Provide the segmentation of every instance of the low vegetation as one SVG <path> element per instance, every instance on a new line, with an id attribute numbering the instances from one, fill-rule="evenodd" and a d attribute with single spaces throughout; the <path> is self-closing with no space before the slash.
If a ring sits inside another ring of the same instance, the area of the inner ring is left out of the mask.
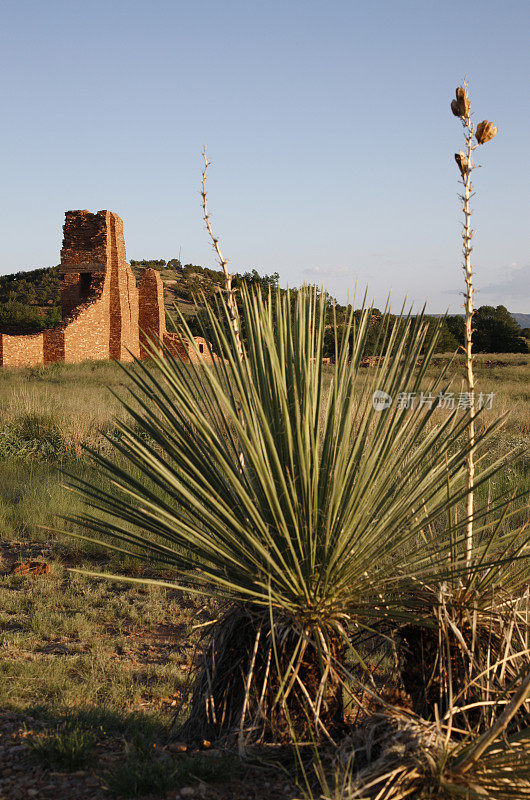
<path id="1" fill-rule="evenodd" d="M 85 776 L 75 777 L 78 787 L 94 773 L 102 787 L 111 772 L 135 757 L 134 741 L 140 736 L 151 742 L 155 760 L 163 753 L 173 762 L 183 755 L 168 748 L 175 739 L 174 714 L 180 709 L 180 721 L 186 716 L 189 679 L 199 667 L 195 646 L 201 647 L 200 629 L 192 629 L 217 617 L 217 602 L 201 601 L 175 590 L 90 579 L 67 571 L 72 566 L 93 571 L 120 571 L 134 577 L 159 575 L 154 566 L 143 566 L 112 551 L 64 536 L 61 530 L 75 527 L 60 523 L 58 517 L 81 511 L 82 505 L 66 488 L 62 470 L 96 481 L 84 446 L 109 454 L 114 433 L 113 416 L 127 418 L 114 394 L 125 397 L 131 381 L 118 365 L 109 362 L 63 365 L 0 372 L 1 446 L 0 518 L 2 522 L 2 557 L 1 600 L 2 660 L 1 704 L 6 713 L 13 713 L 13 741 L 28 741 L 34 736 L 60 737 L 66 716 L 80 729 L 96 736 Z M 493 405 L 477 420 L 478 427 L 509 411 L 505 424 L 491 436 L 486 459 L 492 462 L 515 449 L 522 454 L 478 489 L 478 503 L 489 503 L 497 494 L 519 494 L 530 489 L 529 449 L 530 439 L 530 358 L 524 355 L 478 356 L 475 365 L 477 390 L 493 396 Z M 423 388 L 445 367 L 455 395 L 464 390 L 462 357 L 436 356 L 426 368 Z M 13 574 L 14 563 L 32 560 L 46 561 L 51 567 L 49 574 L 35 577 Z M 255 786 L 287 782 L 283 772 L 271 774 L 246 773 L 243 780 Z M 507 531 L 528 523 L 528 513 L 520 499 L 518 513 L 503 522 Z M 323 391 L 328 391 L 334 367 L 322 365 Z M 359 369 L 359 382 L 371 381 L 374 367 Z M 379 654 L 383 670 L 392 662 L 392 655 Z M 39 763 L 29 749 L 27 770 Z M 437 410 L 430 422 L 443 419 L 445 411 Z M 263 796 L 271 796 L 272 789 L 263 788 Z"/>

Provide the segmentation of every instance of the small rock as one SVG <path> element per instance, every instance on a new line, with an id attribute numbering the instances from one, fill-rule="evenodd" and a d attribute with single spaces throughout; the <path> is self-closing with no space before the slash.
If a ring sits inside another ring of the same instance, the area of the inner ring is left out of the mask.
<path id="1" fill-rule="evenodd" d="M 186 752 L 188 748 L 186 743 L 184 742 L 171 742 L 167 745 L 167 749 L 171 752 Z"/>
<path id="2" fill-rule="evenodd" d="M 39 793 L 37 789 L 31 788 L 29 789 L 27 789 L 26 794 L 30 797 L 37 797 Z"/>
<path id="3" fill-rule="evenodd" d="M 195 791 L 194 787 L 187 786 L 189 787 L 183 787 L 180 791 L 180 796 L 184 798 L 185 797 L 194 797 L 195 795 Z"/>

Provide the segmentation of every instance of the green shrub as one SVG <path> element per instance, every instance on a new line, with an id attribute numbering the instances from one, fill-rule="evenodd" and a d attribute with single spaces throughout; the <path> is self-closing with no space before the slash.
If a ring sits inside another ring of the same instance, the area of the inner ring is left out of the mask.
<path id="1" fill-rule="evenodd" d="M 32 458 L 41 459 L 54 459 L 66 455 L 68 448 L 59 424 L 53 415 L 30 412 L 18 417 L 11 423 L 5 424 L 0 433 L 0 457 Z"/>

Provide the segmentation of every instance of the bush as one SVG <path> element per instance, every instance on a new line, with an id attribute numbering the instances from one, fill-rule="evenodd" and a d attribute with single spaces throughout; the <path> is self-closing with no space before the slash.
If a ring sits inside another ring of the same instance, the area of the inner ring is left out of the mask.
<path id="1" fill-rule="evenodd" d="M 48 309 L 43 309 L 16 301 L 11 300 L 2 304 L 0 308 L 0 331 L 12 334 L 21 334 L 36 333 L 59 324 L 61 320 L 61 313 L 59 308 L 55 307 Z"/>
<path id="2" fill-rule="evenodd" d="M 53 416 L 45 414 L 33 413 L 27 413 L 15 419 L 13 423 L 6 424 L 0 432 L 0 457 L 33 458 L 45 459 L 54 458 L 65 455 L 68 449 L 59 424 Z"/>

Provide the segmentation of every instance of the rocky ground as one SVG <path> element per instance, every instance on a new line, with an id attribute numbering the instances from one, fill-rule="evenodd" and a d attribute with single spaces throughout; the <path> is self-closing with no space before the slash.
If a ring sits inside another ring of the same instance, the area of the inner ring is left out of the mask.
<path id="1" fill-rule="evenodd" d="M 193 627 L 206 621 L 213 612 L 208 603 L 183 597 L 180 593 L 126 586 L 69 573 L 68 566 L 98 567 L 58 553 L 53 545 L 14 541 L 0 546 L 0 800 L 105 800 L 138 797 L 153 800 L 193 797 L 209 800 L 283 800 L 301 795 L 286 768 L 272 768 L 258 760 L 242 762 L 235 754 L 218 752 L 207 743 L 199 750 L 190 751 L 184 743 L 176 740 L 172 723 L 200 653 L 200 640 Z M 151 784 L 158 788 L 152 792 L 144 789 Z M 141 784 L 134 790 L 135 774 Z"/>
<path id="2" fill-rule="evenodd" d="M 37 760 L 29 744 L 32 738 L 46 731 L 46 724 L 28 714 L 5 713 L 0 715 L 0 800 L 107 800 L 113 796 L 108 790 L 106 776 L 123 754 L 123 739 L 116 737 L 97 743 L 88 766 L 72 772 L 62 771 L 48 767 Z M 202 800 L 283 800 L 300 796 L 296 786 L 282 767 L 275 770 L 269 766 L 250 764 L 243 768 L 238 760 L 234 758 L 234 767 L 232 774 L 229 768 L 218 783 L 210 784 L 194 780 L 188 784 L 162 793 L 146 793 L 139 795 L 145 800 L 171 800 L 179 798 L 195 798 Z M 189 753 L 180 742 L 160 747 L 156 758 L 161 761 L 167 760 L 178 766 L 178 760 L 195 756 L 203 759 L 219 759 L 219 752 L 214 750 Z M 124 797 L 132 795 L 118 795 Z"/>

